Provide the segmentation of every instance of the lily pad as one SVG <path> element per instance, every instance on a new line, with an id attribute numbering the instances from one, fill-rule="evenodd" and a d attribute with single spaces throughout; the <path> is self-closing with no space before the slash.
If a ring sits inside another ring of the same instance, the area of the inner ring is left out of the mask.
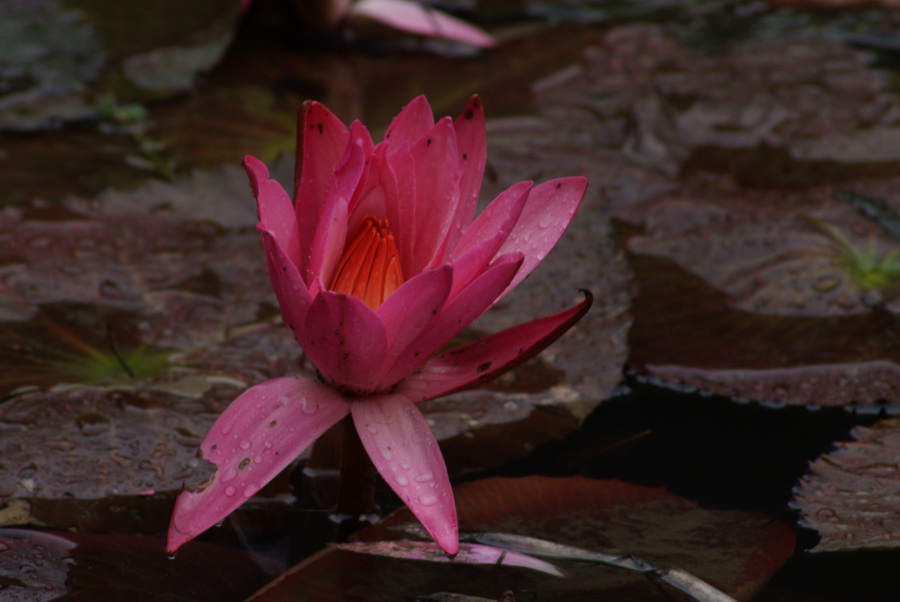
<path id="1" fill-rule="evenodd" d="M 900 242 L 895 237 L 891 216 L 896 213 L 900 183 L 894 179 L 863 181 L 840 187 L 820 187 L 784 192 L 723 190 L 713 183 L 684 188 L 639 207 L 618 207 L 615 215 L 638 227 L 638 233 L 626 238 L 641 291 L 634 305 L 637 319 L 630 333 L 632 367 L 659 377 L 725 395 L 763 401 L 777 400 L 793 404 L 842 405 L 855 402 L 895 401 L 894 393 L 900 383 L 900 357 L 896 343 L 900 334 L 893 319 L 898 307 Z M 866 199 L 868 204 L 844 202 L 847 198 Z"/>
<path id="2" fill-rule="evenodd" d="M 586 50 L 583 65 L 538 93 L 540 104 L 576 107 L 621 130 L 625 152 L 636 160 L 673 176 L 708 171 L 725 173 L 740 183 L 755 185 L 804 184 L 896 173 L 900 160 L 896 137 L 900 103 L 891 91 L 889 76 L 867 67 L 864 54 L 838 42 L 812 39 L 782 39 L 739 47 L 729 47 L 713 55 L 689 50 L 683 43 L 654 26 L 633 26 L 614 29 L 594 48 Z"/>
<path id="3" fill-rule="evenodd" d="M 227 0 L 206 0 L 185 5 L 163 0 L 139 4 L 111 4 L 89 0 L 60 1 L 56 0 L 14 0 L 4 2 L 4 16 L 0 39 L 0 129 L 31 130 L 55 126 L 62 122 L 96 117 L 105 97 L 112 95 L 133 100 L 144 100 L 168 96 L 189 89 L 199 73 L 210 68 L 219 60 L 230 41 L 239 13 L 238 3 Z M 172 11 L 177 11 L 179 19 L 171 20 Z"/>
<path id="4" fill-rule="evenodd" d="M 794 536 L 788 526 L 757 513 L 706 510 L 666 492 L 615 481 L 599 481 L 578 477 L 559 479 L 536 476 L 520 479 L 497 478 L 465 484 L 455 488 L 461 529 L 476 536 L 499 532 L 516 533 L 618 555 L 636 554 L 653 566 L 677 566 L 711 582 L 739 599 L 750 599 L 794 550 Z M 486 569 L 459 561 L 441 565 L 329 549 L 300 563 L 251 599 L 257 602 L 288 599 L 300 592 L 348 600 L 370 599 L 373 591 L 386 599 L 409 598 L 438 590 L 496 599 L 505 588 L 517 593 L 537 590 L 550 599 L 593 600 L 605 596 L 617 599 L 682 599 L 681 594 L 642 575 L 616 568 L 553 558 L 553 563 L 565 571 L 565 579 L 499 564 Z M 406 525 L 413 516 L 404 508 L 358 536 L 365 541 L 394 541 L 408 537 L 395 527 Z"/>
<path id="5" fill-rule="evenodd" d="M 150 391 L 135 391 L 81 387 L 70 391 L 24 394 L 0 405 L 0 428 L 3 432 L 0 498 L 5 506 L 0 512 L 0 525 L 31 524 L 89 531 L 114 532 L 161 532 L 167 526 L 173 498 L 185 481 L 197 486 L 212 474 L 211 466 L 196 457 L 196 447 L 208 428 L 235 393 L 235 388 L 218 386 L 199 399 Z"/>
<path id="6" fill-rule="evenodd" d="M 803 516 L 805 524 L 817 530 L 822 538 L 811 551 L 815 552 L 869 549 L 897 549 L 900 545 L 900 434 L 900 420 L 884 420 L 871 428 L 857 427 L 854 434 L 856 440 L 851 442 L 838 442 L 836 450 L 820 457 L 811 464 L 809 472 L 798 485 L 795 501 Z"/>
<path id="7" fill-rule="evenodd" d="M 173 602 L 180 600 L 215 601 L 242 599 L 263 583 L 267 575 L 255 565 L 251 554 L 222 546 L 200 543 L 182 553 L 173 561 L 165 556 L 163 539 L 136 536 L 75 534 L 63 532 L 0 529 L 0 579 L 3 583 L 4 598 L 37 602 L 54 599 L 123 600 Z"/>

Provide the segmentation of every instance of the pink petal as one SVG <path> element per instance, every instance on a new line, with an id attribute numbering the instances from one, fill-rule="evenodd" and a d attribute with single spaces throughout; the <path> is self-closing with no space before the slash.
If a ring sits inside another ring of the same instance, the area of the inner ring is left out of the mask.
<path id="1" fill-rule="evenodd" d="M 418 371 L 401 382 L 398 392 L 416 402 L 432 399 L 475 385 L 486 382 L 531 358 L 555 341 L 587 313 L 594 299 L 588 291 L 583 291 L 586 297 L 582 302 L 560 313 L 544 317 L 516 326 L 433 357 Z"/>
<path id="2" fill-rule="evenodd" d="M 329 283 L 344 251 L 348 230 L 349 205 L 365 168 L 366 157 L 361 143 L 351 141 L 342 160 L 335 168 L 335 173 L 326 190 L 324 203 L 320 208 L 319 219 L 309 251 L 308 263 L 304 275 L 305 282 L 312 283 L 321 278 L 323 282 Z"/>
<path id="3" fill-rule="evenodd" d="M 485 120 L 482 102 L 479 96 L 473 95 L 469 100 L 463 112 L 454 122 L 462 173 L 459 184 L 460 198 L 453 226 L 448 239 L 448 249 L 453 250 L 464 229 L 474 218 L 486 163 L 487 149 Z"/>
<path id="4" fill-rule="evenodd" d="M 522 261 L 521 255 L 511 254 L 497 259 L 492 266 L 483 273 L 441 309 L 432 324 L 421 334 L 409 343 L 395 363 L 387 372 L 382 381 L 385 385 L 395 383 L 409 374 L 421 364 L 421 358 L 430 357 L 479 316 L 492 304 L 497 295 L 505 289 L 508 283 L 515 275 Z"/>
<path id="5" fill-rule="evenodd" d="M 350 15 L 363 15 L 398 29 L 421 35 L 455 40 L 481 47 L 490 47 L 495 45 L 494 39 L 482 30 L 470 24 L 432 8 L 425 7 L 417 3 L 403 0 L 362 0 L 353 4 L 350 10 Z"/>
<path id="6" fill-rule="evenodd" d="M 454 280 L 451 298 L 487 268 L 499 249 L 511 233 L 520 216 L 528 198 L 528 193 L 532 186 L 532 182 L 520 182 L 509 188 L 498 196 L 466 229 L 449 259 L 454 267 Z"/>
<path id="7" fill-rule="evenodd" d="M 387 337 L 387 351 L 384 364 L 385 369 L 390 369 L 414 340 L 429 329 L 448 298 L 454 278 L 453 268 L 447 265 L 415 276 L 402 285 L 377 309 L 376 314 L 383 322 Z M 419 356 L 411 360 L 420 364 L 426 360 L 427 356 Z M 381 382 L 378 387 L 382 390 L 393 383 Z"/>
<path id="8" fill-rule="evenodd" d="M 582 177 L 568 177 L 552 180 L 534 187 L 530 192 L 528 200 L 520 218 L 513 231 L 498 251 L 498 255 L 514 252 L 521 252 L 526 257 L 521 269 L 507 288 L 497 300 L 501 299 L 530 273 L 554 247 L 574 217 L 586 190 L 587 180 Z"/>
<path id="9" fill-rule="evenodd" d="M 442 264 L 448 235 L 454 220 L 459 201 L 458 183 L 460 174 L 459 159 L 455 133 L 450 118 L 444 118 L 410 147 L 408 161 L 404 155 L 402 162 L 393 163 L 398 181 L 408 194 L 412 194 L 411 203 L 416 207 L 415 220 L 414 248 L 412 257 L 404 258 L 404 270 L 408 264 L 407 277 Z M 403 187 L 406 182 L 414 182 L 414 187 Z M 389 154 L 389 160 L 396 157 Z"/>
<path id="10" fill-rule="evenodd" d="M 381 395 L 352 403 L 351 412 L 362 443 L 380 474 L 403 501 L 447 554 L 454 555 L 458 552 L 458 529 L 455 503 L 446 468 L 437 442 L 423 416 L 408 399 L 398 395 Z"/>
<path id="11" fill-rule="evenodd" d="M 308 100 L 303 107 L 303 122 L 298 128 L 298 147 L 293 196 L 294 196 L 298 227 L 302 246 L 311 244 L 322 207 L 326 200 L 326 194 L 336 167 L 344 156 L 350 135 L 342 122 L 320 103 Z M 305 273 L 306 257 L 306 248 L 300 262 L 301 273 Z"/>
<path id="12" fill-rule="evenodd" d="M 262 229 L 269 231 L 288 256 L 296 261 L 300 256 L 300 242 L 294 208 L 291 200 L 279 183 L 269 178 L 269 172 L 265 164 L 250 155 L 244 157 L 243 165 L 248 175 L 254 196 L 257 200 L 259 225 Z"/>
<path id="13" fill-rule="evenodd" d="M 264 230 L 261 233 L 267 259 L 267 264 L 272 285 L 282 311 L 283 320 L 302 346 L 301 333 L 306 321 L 306 317 L 311 300 L 310 293 L 296 266 L 279 243 L 272 232 Z"/>
<path id="14" fill-rule="evenodd" d="M 399 146 L 405 144 L 412 144 L 434 126 L 434 118 L 432 110 L 425 96 L 420 95 L 409 102 L 393 120 L 387 129 L 383 141 L 393 146 Z M 355 3 L 354 10 L 361 4 Z"/>
<path id="15" fill-rule="evenodd" d="M 350 405 L 339 392 L 321 383 L 297 377 L 284 377 L 265 382 L 249 389 L 232 402 L 210 429 L 200 447 L 202 457 L 219 467 L 213 478 L 197 491 L 184 490 L 177 499 L 169 528 L 167 550 L 172 554 L 182 545 L 223 519 L 273 478 L 324 432 L 350 412 Z"/>
<path id="16" fill-rule="evenodd" d="M 308 358 L 315 366 L 325 381 L 347 391 L 366 394 L 374 392 L 383 369 L 387 345 L 385 328 L 375 313 L 356 297 L 326 290 L 322 290 L 309 306 L 301 345 Z"/>
<path id="17" fill-rule="evenodd" d="M 398 148 L 388 147 L 377 148 L 370 164 L 376 169 L 384 196 L 386 214 L 395 236 L 405 277 L 409 278 L 416 274 L 412 269 L 417 231 L 415 227 L 417 211 L 426 207 L 418 208 L 416 202 L 414 171 L 411 156 L 407 145 L 403 145 Z"/>

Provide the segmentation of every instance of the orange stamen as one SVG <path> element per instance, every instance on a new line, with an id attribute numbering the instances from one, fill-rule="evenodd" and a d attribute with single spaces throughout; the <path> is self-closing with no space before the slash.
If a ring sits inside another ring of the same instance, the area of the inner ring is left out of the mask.
<path id="1" fill-rule="evenodd" d="M 347 245 L 336 269 L 330 288 L 334 292 L 349 294 L 360 299 L 370 308 L 374 310 L 405 281 L 399 259 L 399 252 L 387 219 L 381 220 L 372 216 L 365 216 Z"/>

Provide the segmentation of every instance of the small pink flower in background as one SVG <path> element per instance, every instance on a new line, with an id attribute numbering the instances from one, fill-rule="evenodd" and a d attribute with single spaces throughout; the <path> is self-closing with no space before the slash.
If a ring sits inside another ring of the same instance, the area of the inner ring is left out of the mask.
<path id="1" fill-rule="evenodd" d="M 591 297 L 558 314 L 541 318 L 439 354 L 448 342 L 525 278 L 555 245 L 574 216 L 587 187 L 584 177 L 560 178 L 537 186 L 523 181 L 502 192 L 476 219 L 476 207 L 486 160 L 485 122 L 480 98 L 472 97 L 460 118 L 435 121 L 425 97 L 416 98 L 405 107 L 388 128 L 384 141 L 375 146 L 366 128 L 357 121 L 347 128 L 319 102 L 306 103 L 292 200 L 259 160 L 248 156 L 244 162 L 258 205 L 259 224 L 273 286 L 285 321 L 319 375 L 318 380 L 289 376 L 266 381 L 245 391 L 220 416 L 201 444 L 202 457 L 218 465 L 214 478 L 198 491 L 183 490 L 176 503 L 167 538 L 170 552 L 218 522 L 254 494 L 335 423 L 350 414 L 364 446 L 378 471 L 449 555 L 458 551 L 456 511 L 446 467 L 436 440 L 415 404 L 482 383 L 526 361 L 559 337 L 588 311 Z"/>
<path id="2" fill-rule="evenodd" d="M 495 40 L 482 29 L 431 7 L 412 0 L 322 0 L 295 0 L 297 7 L 317 14 L 323 28 L 334 29 L 350 17 L 361 16 L 374 20 L 399 30 L 428 37 L 448 39 L 484 48 L 495 46 Z M 248 9 L 253 0 L 240 0 L 242 13 Z M 317 6 L 311 7 L 314 2 Z"/>

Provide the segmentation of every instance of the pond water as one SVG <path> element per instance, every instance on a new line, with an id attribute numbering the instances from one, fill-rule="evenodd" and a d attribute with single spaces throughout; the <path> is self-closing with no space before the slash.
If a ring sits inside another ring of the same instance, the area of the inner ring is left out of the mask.
<path id="1" fill-rule="evenodd" d="M 359 118 L 379 140 L 394 115 L 416 95 L 425 94 L 437 116 L 460 114 L 472 94 L 480 94 L 487 116 L 489 150 L 481 205 L 515 182 L 582 174 L 591 182 L 582 209 L 555 251 L 520 287 L 457 338 L 461 344 L 578 303 L 588 288 L 596 299 L 587 317 L 541 355 L 486 386 L 420 405 L 445 454 L 465 533 L 509 532 L 690 571 L 740 599 L 816 601 L 900 600 L 900 497 L 900 405 L 900 148 L 896 11 L 877 6 L 823 10 L 824 2 L 441 2 L 496 35 L 498 46 L 486 50 L 416 38 L 359 20 L 336 32 L 309 29 L 291 3 L 258 1 L 242 16 L 229 3 L 199 2 L 196 15 L 160 38 L 131 39 L 122 23 L 156 18 L 112 11 L 98 22 L 93 2 L 69 3 L 83 16 L 56 19 L 71 46 L 35 38 L 33 61 L 21 30 L 0 74 L 0 163 L 5 184 L 0 194 L 0 599 L 244 600 L 309 599 L 434 599 L 442 591 L 509 601 L 561 599 L 659 600 L 690 599 L 658 578 L 567 559 L 556 560 L 564 579 L 526 567 L 480 565 L 464 554 L 453 564 L 404 559 L 408 551 L 385 543 L 412 536 L 395 529 L 410 517 L 400 513 L 378 526 L 335 515 L 341 435 L 335 430 L 225 521 L 167 559 L 163 537 L 182 481 L 197 486 L 213 473 L 195 454 L 211 423 L 245 387 L 286 374 L 315 374 L 281 323 L 258 238 L 254 202 L 239 163 L 246 154 L 261 158 L 290 191 L 297 112 L 307 98 L 321 101 L 346 123 Z M 51 79 L 59 51 L 71 53 L 85 84 Z M 373 523 L 403 505 L 386 484 L 377 482 Z M 50 2 L 13 4 L 22 22 L 57 6 Z M 359 546 L 381 541 L 378 555 L 326 546 L 349 539 Z"/>

